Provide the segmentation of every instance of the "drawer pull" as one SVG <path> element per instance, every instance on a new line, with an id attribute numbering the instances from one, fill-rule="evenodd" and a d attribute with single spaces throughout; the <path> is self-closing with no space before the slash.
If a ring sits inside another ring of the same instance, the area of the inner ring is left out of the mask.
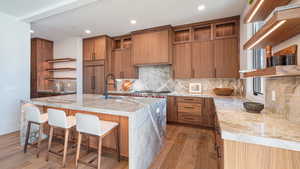
<path id="1" fill-rule="evenodd" d="M 194 107 L 185 107 L 183 108 L 190 109 L 194 109 Z"/>
<path id="2" fill-rule="evenodd" d="M 188 101 L 193 101 L 195 99 L 182 99 Z"/>

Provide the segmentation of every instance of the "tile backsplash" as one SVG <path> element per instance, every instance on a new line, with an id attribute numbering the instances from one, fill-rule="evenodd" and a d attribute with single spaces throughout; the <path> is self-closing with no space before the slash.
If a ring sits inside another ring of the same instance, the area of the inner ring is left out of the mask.
<path id="1" fill-rule="evenodd" d="M 130 81 L 134 81 L 133 85 L 131 89 L 135 91 L 138 90 L 158 90 L 156 91 L 168 90 L 174 92 L 189 92 L 189 83 L 201 83 L 203 92 L 212 92 L 213 89 L 217 87 L 227 87 L 235 89 L 235 95 L 239 95 L 239 96 L 243 95 L 243 91 L 244 87 L 242 80 L 230 78 L 226 79 L 214 79 L 216 78 L 208 79 L 180 79 L 172 80 L 171 66 L 144 66 L 139 68 L 139 79 L 133 79 Z M 118 79 L 118 90 L 121 90 L 121 85 L 124 80 Z M 131 80 L 127 79 L 125 80 Z"/>
<path id="2" fill-rule="evenodd" d="M 278 115 L 290 121 L 296 122 L 300 122 L 300 78 L 294 77 L 285 77 L 283 78 L 272 78 L 266 79 L 266 100 L 265 105 L 266 109 L 273 113 Z M 275 99 L 273 102 L 272 97 L 272 90 L 275 94 Z"/>

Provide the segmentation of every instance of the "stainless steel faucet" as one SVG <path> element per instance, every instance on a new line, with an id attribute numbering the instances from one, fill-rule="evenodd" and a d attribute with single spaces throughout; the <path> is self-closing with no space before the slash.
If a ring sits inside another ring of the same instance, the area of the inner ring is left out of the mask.
<path id="1" fill-rule="evenodd" d="M 104 93 L 105 99 L 108 99 L 108 82 L 110 76 L 114 82 L 114 86 L 116 89 L 117 85 L 116 80 L 114 74 L 112 73 L 110 73 L 106 75 L 105 80 L 104 89 Z"/>

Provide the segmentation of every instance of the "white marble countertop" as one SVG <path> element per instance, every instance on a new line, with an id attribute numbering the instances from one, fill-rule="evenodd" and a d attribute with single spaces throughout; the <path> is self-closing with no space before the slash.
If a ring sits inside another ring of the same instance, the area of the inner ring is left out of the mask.
<path id="1" fill-rule="evenodd" d="M 243 107 L 243 102 L 248 100 L 235 96 L 218 96 L 212 93 L 195 94 L 191 94 L 186 92 L 174 92 L 166 95 L 171 96 L 199 97 L 209 98 L 213 98 L 216 107 L 216 111 L 220 126 L 222 138 L 228 140 L 243 142 L 252 144 L 256 144 L 273 147 L 280 148 L 297 151 L 300 151 L 300 124 L 294 123 L 287 120 L 281 117 L 279 117 L 269 112 L 264 111 L 260 114 L 247 113 Z M 116 93 L 122 94 L 122 91 L 117 91 Z"/>
<path id="2" fill-rule="evenodd" d="M 25 100 L 21 102 L 36 104 L 35 105 L 55 107 L 70 109 L 86 111 L 96 112 L 115 115 L 126 116 L 130 116 L 139 110 L 151 105 L 162 102 L 166 102 L 166 99 L 156 98 L 131 97 L 121 96 L 111 96 L 114 98 L 105 100 L 103 96 L 101 95 L 85 94 L 81 95 L 67 95 L 50 97 L 36 98 L 29 100 Z"/>
<path id="3" fill-rule="evenodd" d="M 300 124 L 294 123 L 277 116 L 269 112 L 263 111 L 261 114 L 247 113 L 243 107 L 243 100 L 238 98 L 215 98 L 214 100 L 218 119 L 221 131 L 222 139 L 229 140 L 261 145 L 285 149 L 289 150 L 300 151 Z"/>

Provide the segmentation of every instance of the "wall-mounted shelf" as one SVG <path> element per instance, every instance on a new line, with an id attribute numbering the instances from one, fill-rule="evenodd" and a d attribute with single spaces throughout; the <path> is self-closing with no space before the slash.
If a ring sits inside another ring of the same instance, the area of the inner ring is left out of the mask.
<path id="1" fill-rule="evenodd" d="M 284 9 L 274 12 L 272 16 L 270 18 L 260 30 L 251 37 L 251 39 L 246 42 L 243 47 L 244 47 L 245 51 L 246 49 L 257 48 L 265 48 L 267 45 L 274 46 L 300 33 L 300 7 L 295 8 L 285 9 Z"/>
<path id="2" fill-rule="evenodd" d="M 249 7 L 245 15 L 244 22 L 245 23 L 249 23 L 258 21 L 262 21 L 266 19 L 271 12 L 277 7 L 286 5 L 292 0 L 254 0 L 254 1 Z"/>
<path id="3" fill-rule="evenodd" d="M 271 67 L 250 72 L 241 73 L 241 78 L 259 77 L 278 77 L 295 76 L 300 76 L 300 66 L 294 65 L 290 65 L 286 66 L 279 66 Z"/>
<path id="4" fill-rule="evenodd" d="M 63 77 L 59 78 L 47 78 L 45 79 L 51 81 L 62 80 L 76 80 L 76 78 L 70 77 Z"/>
<path id="5" fill-rule="evenodd" d="M 47 69 L 47 71 L 52 72 L 65 71 L 74 71 L 77 69 L 75 68 L 55 68 L 51 69 Z"/>
<path id="6" fill-rule="evenodd" d="M 77 60 L 73 58 L 61 58 L 57 59 L 47 60 L 48 63 L 53 63 L 66 62 L 72 62 Z"/>

